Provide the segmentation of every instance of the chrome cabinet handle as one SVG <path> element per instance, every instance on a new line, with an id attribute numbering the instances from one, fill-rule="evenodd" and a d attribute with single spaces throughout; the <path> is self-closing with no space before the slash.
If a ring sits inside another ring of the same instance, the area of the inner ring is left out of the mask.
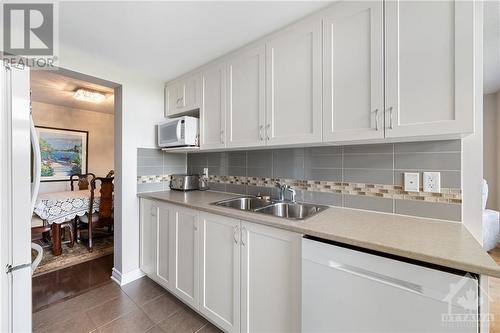
<path id="1" fill-rule="evenodd" d="M 267 124 L 266 127 L 266 140 L 269 140 L 269 131 L 271 128 L 271 124 Z"/>
<path id="2" fill-rule="evenodd" d="M 393 129 L 393 107 L 391 107 L 393 106 L 389 107 L 390 119 L 390 124 L 389 129 Z"/>
<path id="3" fill-rule="evenodd" d="M 374 110 L 375 116 L 376 130 L 379 131 L 379 109 L 376 109 Z"/>
<path id="4" fill-rule="evenodd" d="M 239 227 L 238 226 L 234 226 L 233 236 L 235 244 L 239 244 L 238 243 L 237 235 L 239 231 Z"/>
<path id="5" fill-rule="evenodd" d="M 263 133 L 264 126 L 263 125 L 259 125 L 259 136 L 261 141 L 263 141 L 264 140 Z"/>
<path id="6" fill-rule="evenodd" d="M 220 139 L 222 144 L 224 144 L 224 130 L 221 130 L 220 133 Z"/>

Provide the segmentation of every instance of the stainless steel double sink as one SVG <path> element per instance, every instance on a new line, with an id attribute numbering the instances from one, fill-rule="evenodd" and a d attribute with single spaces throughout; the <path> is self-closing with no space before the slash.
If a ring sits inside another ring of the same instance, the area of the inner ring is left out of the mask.
<path id="1" fill-rule="evenodd" d="M 311 204 L 283 201 L 279 201 L 263 199 L 259 197 L 245 196 L 216 202 L 212 203 L 213 205 L 253 212 L 260 213 L 283 218 L 297 220 L 302 220 L 314 215 L 328 208 L 327 206 L 315 205 Z"/>

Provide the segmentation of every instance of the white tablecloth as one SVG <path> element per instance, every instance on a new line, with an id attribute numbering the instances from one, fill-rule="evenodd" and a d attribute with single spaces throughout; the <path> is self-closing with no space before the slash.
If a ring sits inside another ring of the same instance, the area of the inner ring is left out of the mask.
<path id="1" fill-rule="evenodd" d="M 77 216 L 82 216 L 88 212 L 90 207 L 90 196 L 91 194 L 89 190 L 83 190 L 79 191 L 69 191 L 48 193 L 40 194 L 37 199 L 34 211 L 38 216 L 50 224 L 55 223 L 62 223 L 73 219 Z M 99 211 L 100 195 L 99 191 L 96 190 L 94 198 L 93 213 Z"/>

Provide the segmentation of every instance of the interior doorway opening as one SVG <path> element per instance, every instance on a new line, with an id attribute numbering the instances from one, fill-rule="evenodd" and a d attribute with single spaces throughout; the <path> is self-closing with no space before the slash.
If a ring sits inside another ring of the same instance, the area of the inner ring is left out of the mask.
<path id="1" fill-rule="evenodd" d="M 114 213 L 116 193 L 120 186 L 116 177 L 120 172 L 120 161 L 115 157 L 121 143 L 117 136 L 121 131 L 121 85 L 70 70 L 60 68 L 53 71 L 31 71 L 31 111 L 40 150 L 40 185 L 32 220 L 32 258 L 36 257 L 41 247 L 43 255 L 33 275 L 32 294 L 33 313 L 37 313 L 54 304 L 73 297 L 110 281 L 114 260 L 117 221 Z"/>

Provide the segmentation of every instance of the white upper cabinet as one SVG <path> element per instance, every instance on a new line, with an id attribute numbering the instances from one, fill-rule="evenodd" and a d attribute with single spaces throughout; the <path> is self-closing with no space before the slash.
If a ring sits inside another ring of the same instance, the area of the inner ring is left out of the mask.
<path id="1" fill-rule="evenodd" d="M 216 215 L 200 212 L 200 310 L 205 316 L 227 332 L 240 332 L 240 246 L 239 241 L 240 221 Z"/>
<path id="2" fill-rule="evenodd" d="M 173 207 L 174 235 L 174 267 L 175 279 L 174 277 L 175 284 L 172 290 L 178 297 L 188 304 L 196 308 L 198 305 L 199 269 L 198 224 L 198 213 L 196 211 L 175 206 Z"/>
<path id="3" fill-rule="evenodd" d="M 202 76 L 202 103 L 200 111 L 200 144 L 201 148 L 206 149 L 221 148 L 225 147 L 225 124 L 226 102 L 225 94 L 226 84 L 226 64 L 222 63 L 210 67 L 203 71 Z"/>
<path id="4" fill-rule="evenodd" d="M 385 1 L 386 29 L 386 138 L 469 133 L 473 132 L 474 116 L 474 57 L 474 5 L 473 1 Z"/>
<path id="5" fill-rule="evenodd" d="M 265 117 L 266 113 L 265 106 L 265 45 L 260 45 L 256 47 L 239 53 L 229 59 L 227 65 L 227 120 L 226 124 L 227 142 L 227 147 L 248 147 L 265 145 L 264 127 L 266 121 Z"/>
<path id="6" fill-rule="evenodd" d="M 322 142 L 322 106 L 321 23 L 320 19 L 301 23 L 283 31 L 272 37 L 266 44 L 266 88 L 267 110 L 266 135 L 269 145 Z"/>
<path id="7" fill-rule="evenodd" d="M 340 2 L 325 12 L 323 20 L 323 133 L 324 141 L 345 141 L 384 138 L 383 54 L 383 1 L 352 2 Z"/>
<path id="8" fill-rule="evenodd" d="M 172 117 L 181 115 L 200 108 L 201 100 L 201 77 L 199 73 L 196 73 L 185 78 L 168 84 L 165 89 L 165 104 L 166 108 L 165 113 L 165 117 Z"/>

